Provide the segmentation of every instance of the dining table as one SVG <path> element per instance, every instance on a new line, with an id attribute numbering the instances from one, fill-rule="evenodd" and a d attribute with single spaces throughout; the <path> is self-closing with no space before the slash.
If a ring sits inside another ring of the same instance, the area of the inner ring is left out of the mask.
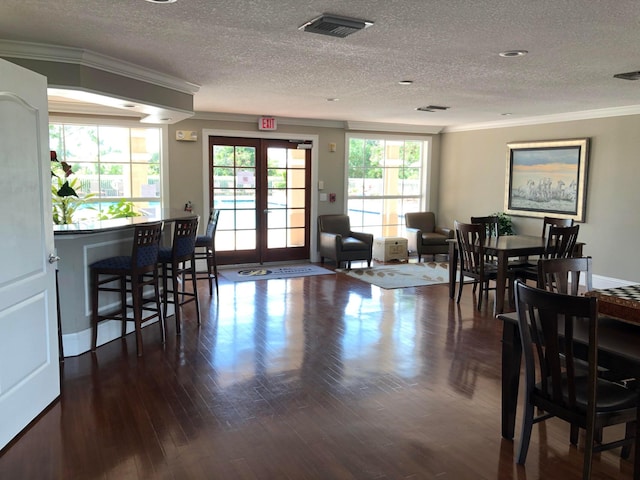
<path id="1" fill-rule="evenodd" d="M 619 287 L 608 289 L 597 289 L 585 293 L 586 296 L 596 296 L 598 300 L 598 365 L 616 373 L 617 377 L 640 378 L 640 304 L 640 285 L 633 285 L 626 287 Z M 502 437 L 510 440 L 514 437 L 522 352 L 517 312 L 499 314 L 497 318 L 503 321 L 502 350 L 502 403 L 501 407 L 502 425 Z M 583 358 L 587 359 L 588 332 L 585 325 L 578 324 L 574 326 L 574 352 Z"/>
<path id="2" fill-rule="evenodd" d="M 503 235 L 499 236 L 486 238 L 485 253 L 494 256 L 496 260 L 497 272 L 494 307 L 494 316 L 504 312 L 505 296 L 508 274 L 509 262 L 510 258 L 518 258 L 539 255 L 543 255 L 546 249 L 547 239 L 541 236 L 525 235 Z M 449 282 L 450 298 L 454 299 L 458 264 L 458 248 L 456 239 L 449 241 Z M 584 243 L 578 242 L 575 247 L 574 256 L 582 256 Z"/>

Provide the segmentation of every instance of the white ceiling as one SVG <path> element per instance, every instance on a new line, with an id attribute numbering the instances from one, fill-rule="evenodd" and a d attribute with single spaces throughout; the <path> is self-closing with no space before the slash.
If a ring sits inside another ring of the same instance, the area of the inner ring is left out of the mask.
<path id="1" fill-rule="evenodd" d="M 182 0 L 169 4 L 153 4 L 143 0 L 1 0 L 0 5 L 0 38 L 81 48 L 130 62 L 201 86 L 194 98 L 195 112 L 213 112 L 455 128 L 484 123 L 513 121 L 597 110 L 640 112 L 640 82 L 615 79 L 616 73 L 640 70 L 640 0 L 323 0 Z M 297 27 L 323 13 L 362 18 L 376 23 L 371 27 L 343 39 L 303 32 Z M 499 51 L 525 49 L 530 54 L 517 58 L 502 58 Z M 414 110 L 429 104 L 448 106 L 448 111 L 429 113 Z M 398 85 L 399 80 L 413 80 L 412 86 Z"/>

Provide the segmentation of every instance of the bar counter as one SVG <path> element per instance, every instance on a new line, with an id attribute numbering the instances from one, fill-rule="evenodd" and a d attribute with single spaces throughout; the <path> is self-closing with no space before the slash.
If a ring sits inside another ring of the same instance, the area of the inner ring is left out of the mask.
<path id="1" fill-rule="evenodd" d="M 113 256 L 131 254 L 134 226 L 161 220 L 167 224 L 180 218 L 193 217 L 193 213 L 179 211 L 163 210 L 159 217 L 135 217 L 85 222 L 54 226 L 54 238 L 57 254 L 60 258 L 58 265 L 58 277 L 60 318 L 64 356 L 76 356 L 91 350 L 91 306 L 89 265 L 96 261 Z M 120 337 L 121 331 L 121 323 L 116 321 L 101 322 L 98 334 L 98 346 Z M 119 296 L 113 293 L 112 297 L 101 295 L 100 310 L 113 308 L 119 304 Z M 170 233 L 165 225 L 164 243 L 170 245 Z M 127 333 L 133 331 L 133 323 L 127 322 Z"/>

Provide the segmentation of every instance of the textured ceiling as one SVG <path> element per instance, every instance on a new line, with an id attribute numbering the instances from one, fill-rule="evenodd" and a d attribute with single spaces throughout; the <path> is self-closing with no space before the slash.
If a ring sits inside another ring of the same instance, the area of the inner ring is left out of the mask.
<path id="1" fill-rule="evenodd" d="M 505 120 L 504 113 L 514 120 L 534 117 L 640 105 L 640 82 L 612 78 L 615 73 L 640 70 L 640 2 L 636 0 L 371 0 L 180 0 L 171 4 L 153 4 L 143 0 L 59 0 L 55 2 L 30 0 L 1 0 L 0 5 L 0 38 L 81 48 L 127 61 L 202 86 L 193 99 L 196 112 L 217 112 L 317 119 L 389 123 L 449 127 Z M 298 31 L 300 25 L 324 12 L 374 21 L 374 26 L 343 39 Z M 525 49 L 530 54 L 517 58 L 502 58 L 499 51 Z M 448 106 L 448 111 L 429 113 L 414 110 L 429 104 Z M 398 85 L 398 80 L 413 80 L 410 86 Z"/>

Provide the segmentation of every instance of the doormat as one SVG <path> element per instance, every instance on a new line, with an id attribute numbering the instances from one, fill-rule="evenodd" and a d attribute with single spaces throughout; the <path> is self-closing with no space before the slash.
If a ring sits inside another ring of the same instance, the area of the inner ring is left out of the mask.
<path id="1" fill-rule="evenodd" d="M 228 280 L 234 282 L 238 282 L 273 279 L 281 279 L 330 274 L 335 274 L 335 272 L 312 264 L 301 264 L 299 265 L 270 266 L 246 267 L 238 269 L 220 269 L 219 273 Z"/>
<path id="2" fill-rule="evenodd" d="M 423 263 L 413 263 L 398 265 L 391 265 L 377 266 L 369 268 L 357 268 L 349 270 L 342 269 L 336 271 L 385 289 L 390 289 L 421 286 L 440 284 L 445 284 L 449 282 L 449 264 L 446 262 L 425 262 Z"/>

